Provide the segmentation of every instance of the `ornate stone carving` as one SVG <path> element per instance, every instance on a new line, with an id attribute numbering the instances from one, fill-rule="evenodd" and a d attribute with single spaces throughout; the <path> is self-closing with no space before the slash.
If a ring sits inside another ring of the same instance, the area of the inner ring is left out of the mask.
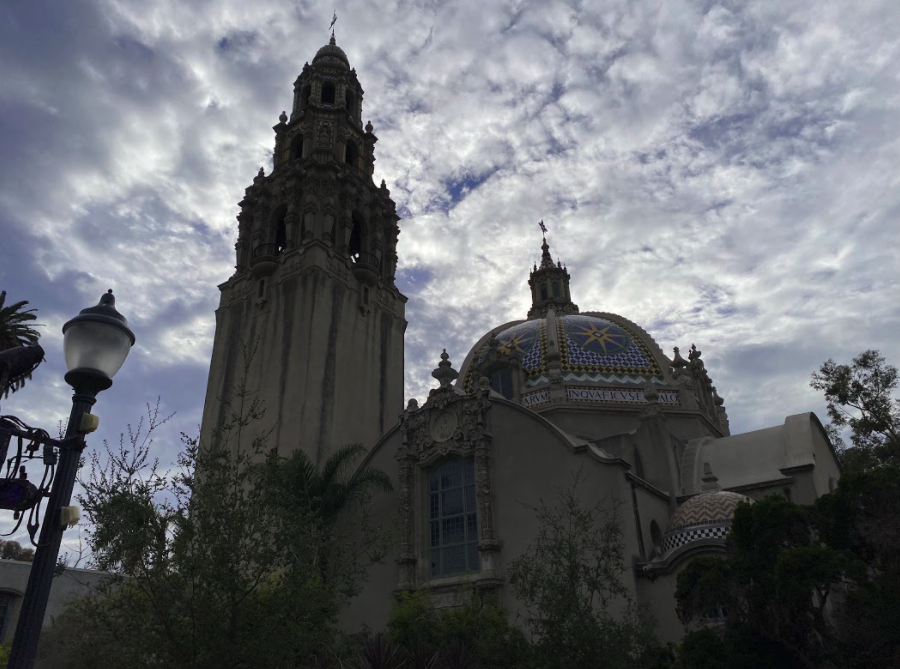
<path id="1" fill-rule="evenodd" d="M 346 264 L 332 257 L 329 257 L 326 262 L 326 266 L 328 270 L 342 279 L 346 279 L 348 276 L 348 270 Z"/>
<path id="2" fill-rule="evenodd" d="M 317 147 L 322 148 L 330 148 L 333 143 L 334 124 L 330 122 L 319 122 L 317 129 Z"/>
<path id="3" fill-rule="evenodd" d="M 395 298 L 389 290 L 383 288 L 376 291 L 376 300 L 387 308 L 393 310 L 395 305 Z"/>
<path id="4" fill-rule="evenodd" d="M 430 430 L 431 436 L 435 442 L 444 442 L 452 438 L 459 423 L 456 412 L 451 409 L 447 409 L 434 415 L 431 421 Z"/>
<path id="5" fill-rule="evenodd" d="M 243 300 L 248 296 L 250 289 L 249 283 L 245 281 L 232 287 L 229 302 L 230 305 Z"/>

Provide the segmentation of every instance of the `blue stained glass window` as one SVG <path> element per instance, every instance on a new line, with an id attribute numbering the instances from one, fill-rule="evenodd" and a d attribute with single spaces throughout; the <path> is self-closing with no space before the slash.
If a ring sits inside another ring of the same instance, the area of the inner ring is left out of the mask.
<path id="1" fill-rule="evenodd" d="M 434 468 L 429 477 L 429 537 L 431 572 L 432 577 L 450 576 L 480 570 L 480 560 L 478 552 L 478 530 L 473 461 L 449 460 Z"/>

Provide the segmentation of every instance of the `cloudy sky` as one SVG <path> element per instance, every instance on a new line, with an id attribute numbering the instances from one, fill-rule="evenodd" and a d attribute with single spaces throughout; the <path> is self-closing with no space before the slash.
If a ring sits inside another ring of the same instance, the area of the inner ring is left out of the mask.
<path id="1" fill-rule="evenodd" d="M 711 2 L 672 0 L 349 2 L 338 4 L 337 38 L 365 88 L 364 112 L 377 133 L 375 180 L 386 179 L 401 216 L 399 287 L 408 297 L 407 396 L 424 398 L 442 346 L 457 365 L 484 331 L 525 314 L 529 305 L 527 273 L 540 253 L 539 219 L 546 221 L 553 254 L 569 265 L 574 300 L 584 309 L 616 312 L 644 326 L 665 350 L 696 343 L 726 404 L 734 432 L 782 423 L 785 415 L 815 409 L 824 418 L 824 403 L 808 386 L 809 374 L 828 356 L 844 361 L 866 348 L 878 348 L 900 365 L 900 8 L 895 0 Z M 38 308 L 47 360 L 31 383 L 1 408 L 49 429 L 68 414 L 70 391 L 62 380 L 61 325 L 111 287 L 139 342 L 95 410 L 103 423 L 92 444 L 115 437 L 160 395 L 164 411 L 178 413 L 156 442 L 162 460 L 173 460 L 180 430 L 195 433 L 201 416 L 220 283 L 233 271 L 237 204 L 260 166 L 270 170 L 274 123 L 292 101 L 292 82 L 327 38 L 333 4 L 263 0 L 83 0 L 54 3 L 13 0 L 0 9 L 0 288 Z"/>

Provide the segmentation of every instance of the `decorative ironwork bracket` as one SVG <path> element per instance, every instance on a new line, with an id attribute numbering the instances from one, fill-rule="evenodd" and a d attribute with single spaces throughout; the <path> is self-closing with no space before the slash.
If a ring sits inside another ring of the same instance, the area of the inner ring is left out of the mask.
<path id="1" fill-rule="evenodd" d="M 34 546 L 38 545 L 35 539 L 39 526 L 41 503 L 45 497 L 49 497 L 55 474 L 59 449 L 70 449 L 80 452 L 85 448 L 84 436 L 80 434 L 65 439 L 52 439 L 44 429 L 30 427 L 15 416 L 0 416 L 0 465 L 3 475 L 0 479 L 0 507 L 14 512 L 15 526 L 11 531 L 0 536 L 10 536 L 18 531 L 27 513 L 26 529 Z M 27 477 L 26 464 L 37 459 L 43 460 L 44 471 L 40 483 L 36 486 Z M 15 443 L 15 453 L 10 456 L 10 446 Z"/>

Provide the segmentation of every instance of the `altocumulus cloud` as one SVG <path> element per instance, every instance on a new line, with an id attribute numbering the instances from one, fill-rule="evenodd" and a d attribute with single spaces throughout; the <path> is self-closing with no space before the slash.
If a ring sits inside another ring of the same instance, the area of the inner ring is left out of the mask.
<path id="1" fill-rule="evenodd" d="M 350 0 L 340 11 L 337 35 L 366 91 L 364 110 L 378 134 L 376 179 L 385 178 L 402 214 L 399 283 L 408 296 L 407 394 L 423 398 L 442 346 L 458 365 L 479 335 L 528 311 L 527 271 L 539 254 L 539 218 L 549 225 L 552 250 L 573 272 L 573 298 L 584 309 L 616 312 L 646 327 L 664 349 L 697 343 L 726 402 L 735 432 L 776 424 L 789 413 L 822 408 L 821 400 L 807 388 L 808 375 L 825 357 L 847 358 L 865 347 L 879 348 L 898 364 L 900 165 L 900 15 L 893 0 L 859 3 L 762 0 L 753 3 L 668 1 L 367 3 Z M 99 0 L 79 3 L 6 3 L 0 22 L 0 225 L 0 288 L 40 309 L 48 358 L 33 382 L 3 407 L 35 424 L 51 426 L 68 411 L 68 391 L 62 380 L 60 324 L 112 286 L 139 339 L 114 388 L 98 402 L 102 437 L 112 438 L 158 396 L 178 416 L 156 445 L 164 463 L 174 458 L 177 430 L 195 432 L 202 407 L 219 284 L 232 272 L 236 205 L 259 166 L 271 167 L 272 125 L 291 102 L 293 79 L 327 38 L 331 4 L 217 1 L 204 2 Z"/>

